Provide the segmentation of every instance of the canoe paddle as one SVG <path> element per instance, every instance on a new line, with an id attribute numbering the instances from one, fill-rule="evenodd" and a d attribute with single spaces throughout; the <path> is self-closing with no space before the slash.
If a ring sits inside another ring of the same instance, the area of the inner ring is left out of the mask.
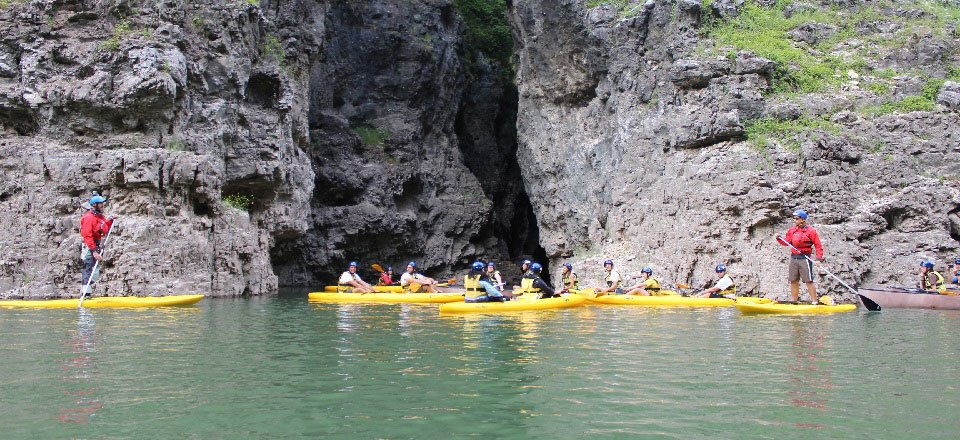
<path id="1" fill-rule="evenodd" d="M 859 298 L 861 302 L 868 311 L 881 311 L 881 306 L 872 300 L 859 293 L 859 292 L 851 287 L 828 270 L 823 267 L 821 262 L 820 268 L 826 273 L 852 292 Z M 777 236 L 777 241 L 785 244 L 800 254 L 812 264 L 816 264 L 815 261 L 788 242 L 784 240 L 779 236 Z"/>
<path id="2" fill-rule="evenodd" d="M 86 285 L 82 286 L 81 293 L 78 304 L 78 308 L 81 308 L 86 294 L 94 280 L 96 273 L 101 261 L 105 260 L 106 252 L 106 246 L 111 234 L 119 219 L 114 219 L 104 239 L 101 249 L 101 259 L 96 261 L 93 267 Z"/>

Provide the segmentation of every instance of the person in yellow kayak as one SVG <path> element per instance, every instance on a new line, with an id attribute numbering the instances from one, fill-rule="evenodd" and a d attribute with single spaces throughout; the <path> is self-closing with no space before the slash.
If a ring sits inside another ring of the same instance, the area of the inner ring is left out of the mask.
<path id="1" fill-rule="evenodd" d="M 410 293 L 413 292 L 436 293 L 437 291 L 435 287 L 437 283 L 435 279 L 427 277 L 417 272 L 416 271 L 417 265 L 415 261 L 412 261 L 407 264 L 406 271 L 400 278 L 400 284 L 404 292 Z"/>
<path id="2" fill-rule="evenodd" d="M 486 274 L 487 282 L 493 285 L 499 292 L 503 292 L 504 283 L 501 276 L 500 272 L 496 268 L 496 263 L 493 261 L 488 261 L 486 265 Z"/>
<path id="3" fill-rule="evenodd" d="M 472 264 L 470 272 L 464 278 L 465 296 L 465 302 L 469 303 L 490 302 L 502 302 L 507 300 L 495 286 L 489 282 L 485 270 L 485 265 L 481 262 L 477 261 Z"/>
<path id="4" fill-rule="evenodd" d="M 610 259 L 604 260 L 604 268 L 606 272 L 604 279 L 607 287 L 596 290 L 596 296 L 601 296 L 607 294 L 621 294 L 625 293 L 621 288 L 622 277 L 618 271 L 614 270 L 614 262 Z"/>
<path id="5" fill-rule="evenodd" d="M 350 292 L 371 293 L 375 292 L 374 288 L 369 284 L 363 281 L 357 272 L 358 265 L 356 261 L 351 261 L 348 266 L 348 270 L 342 273 L 338 281 L 338 291 L 345 292 Z"/>
<path id="6" fill-rule="evenodd" d="M 694 296 L 698 297 L 709 298 L 721 298 L 725 297 L 730 298 L 734 297 L 736 293 L 736 288 L 732 279 L 727 272 L 727 267 L 723 264 L 718 264 L 715 269 L 718 279 L 713 285 L 697 295 Z"/>
<path id="7" fill-rule="evenodd" d="M 542 271 L 542 265 L 534 262 L 530 266 L 530 270 L 526 272 L 521 280 L 520 290 L 524 295 L 529 294 L 533 294 L 537 295 L 542 299 L 561 296 L 551 286 L 542 279 L 540 275 Z"/>
<path id="8" fill-rule="evenodd" d="M 533 263 L 530 259 L 526 259 L 522 261 L 520 269 L 521 271 L 520 279 L 522 280 L 526 275 L 530 273 L 530 269 Z M 514 285 L 512 290 L 516 291 L 522 288 L 518 285 Z"/>
<path id="9" fill-rule="evenodd" d="M 577 275 L 573 272 L 573 268 L 572 264 L 568 262 L 563 264 L 561 274 L 561 286 L 564 291 L 572 291 L 579 290 L 579 285 Z"/>
<path id="10" fill-rule="evenodd" d="M 641 274 L 642 278 L 640 282 L 633 286 L 627 289 L 626 295 L 635 295 L 650 296 L 660 291 L 660 283 L 657 279 L 652 277 L 653 271 L 649 266 L 642 269 Z"/>
<path id="11" fill-rule="evenodd" d="M 398 281 L 394 281 L 394 275 L 392 267 L 388 266 L 385 272 L 381 273 L 379 278 L 378 285 L 387 286 L 398 285 Z"/>
<path id="12" fill-rule="evenodd" d="M 944 277 L 938 272 L 934 270 L 934 261 L 921 261 L 920 278 L 918 285 L 922 290 L 936 291 L 942 295 L 946 290 Z"/>

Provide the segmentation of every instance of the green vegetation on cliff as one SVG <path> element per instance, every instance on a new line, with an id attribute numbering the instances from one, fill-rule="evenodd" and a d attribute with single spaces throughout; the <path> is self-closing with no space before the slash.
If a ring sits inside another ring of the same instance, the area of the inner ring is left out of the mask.
<path id="1" fill-rule="evenodd" d="M 960 4 L 930 0 L 883 0 L 866 3 L 850 8 L 817 8 L 801 2 L 780 0 L 771 6 L 762 6 L 755 1 L 749 0 L 734 18 L 727 20 L 708 18 L 704 24 L 704 34 L 712 41 L 713 51 L 746 50 L 776 62 L 772 87 L 774 93 L 814 93 L 832 89 L 856 76 L 868 73 L 879 74 L 871 68 L 892 52 L 923 38 L 940 38 L 947 37 L 957 32 L 955 25 L 960 19 Z M 887 90 L 882 84 L 872 86 L 881 94 Z M 807 33 L 807 38 L 797 37 L 798 33 Z"/>
<path id="2" fill-rule="evenodd" d="M 465 44 L 468 58 L 471 62 L 475 52 L 482 52 L 486 57 L 496 61 L 505 67 L 509 67 L 513 50 L 513 40 L 510 26 L 507 19 L 507 6 L 505 0 L 455 0 L 454 3 L 464 22 L 466 28 L 465 37 Z"/>

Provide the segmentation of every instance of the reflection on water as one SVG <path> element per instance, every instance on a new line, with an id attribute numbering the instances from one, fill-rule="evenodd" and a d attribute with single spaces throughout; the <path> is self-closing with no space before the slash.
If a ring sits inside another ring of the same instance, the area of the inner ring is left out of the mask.
<path id="1" fill-rule="evenodd" d="M 64 393 L 68 398 L 68 403 L 60 408 L 58 418 L 62 423 L 87 424 L 97 411 L 103 407 L 103 403 L 98 395 L 97 387 L 90 382 L 97 371 L 96 359 L 95 320 L 93 313 L 87 309 L 80 308 L 78 312 L 76 330 L 64 342 L 73 355 L 66 359 L 62 366 L 63 373 Z"/>
<path id="2" fill-rule="evenodd" d="M 795 319 L 790 322 L 792 338 L 793 361 L 789 368 L 791 389 L 789 393 L 793 407 L 814 409 L 819 417 L 827 413 L 830 409 L 828 405 L 830 395 L 825 391 L 832 390 L 833 386 L 831 376 L 829 360 L 825 355 L 824 348 L 826 333 L 825 326 L 829 324 L 829 320 L 825 320 L 820 317 L 803 319 Z M 796 423 L 796 427 L 807 428 L 824 428 L 823 423 Z"/>

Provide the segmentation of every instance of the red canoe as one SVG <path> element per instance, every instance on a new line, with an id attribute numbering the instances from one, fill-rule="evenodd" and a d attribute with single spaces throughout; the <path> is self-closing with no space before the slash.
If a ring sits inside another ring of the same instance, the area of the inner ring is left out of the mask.
<path id="1" fill-rule="evenodd" d="M 912 289 L 882 288 L 858 288 L 859 294 L 866 297 L 875 302 L 883 308 L 916 308 L 931 309 L 960 310 L 960 296 L 931 293 L 917 292 L 911 292 Z"/>

